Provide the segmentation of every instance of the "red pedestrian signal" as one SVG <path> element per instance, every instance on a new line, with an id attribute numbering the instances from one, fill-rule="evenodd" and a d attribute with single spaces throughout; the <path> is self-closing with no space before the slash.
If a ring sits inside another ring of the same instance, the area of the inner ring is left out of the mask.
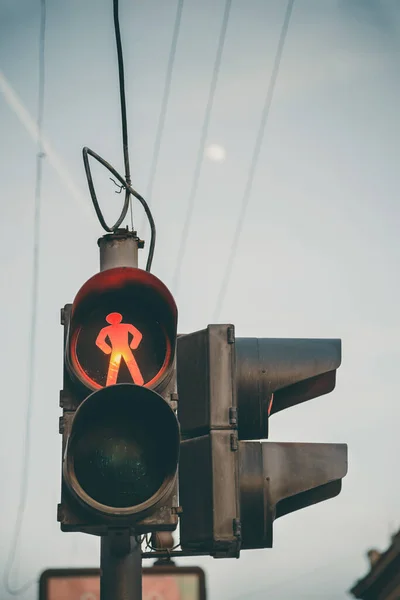
<path id="1" fill-rule="evenodd" d="M 167 378 L 173 364 L 176 332 L 177 311 L 174 299 L 164 284 L 152 274 L 138 269 L 121 267 L 101 272 L 87 281 L 78 293 L 72 306 L 67 348 L 67 362 L 74 377 L 87 388 L 94 390 L 119 383 L 130 383 L 154 389 L 162 385 Z"/>
<path id="2" fill-rule="evenodd" d="M 133 355 L 132 351 L 137 349 L 143 337 L 140 331 L 131 324 L 122 323 L 122 314 L 114 312 L 106 315 L 106 320 L 110 325 L 101 329 L 95 343 L 106 355 L 110 354 L 110 358 L 106 382 L 106 386 L 116 384 L 118 377 L 122 358 L 128 368 L 134 384 L 143 386 L 144 382 L 143 376 Z M 128 338 L 130 333 L 132 338 L 130 342 Z"/>
<path id="3" fill-rule="evenodd" d="M 61 393 L 61 403 L 64 410 L 60 423 L 60 431 L 63 435 L 62 493 L 58 516 L 63 531 L 83 531 L 102 536 L 109 526 L 125 529 L 134 528 L 135 532 L 172 531 L 177 527 L 177 475 L 180 441 L 180 432 L 172 401 L 176 395 L 175 354 L 177 331 L 177 308 L 171 293 L 159 279 L 148 272 L 132 267 L 117 267 L 102 271 L 91 278 L 81 287 L 72 304 L 65 307 L 63 313 L 65 349 L 64 360 L 64 387 Z"/>

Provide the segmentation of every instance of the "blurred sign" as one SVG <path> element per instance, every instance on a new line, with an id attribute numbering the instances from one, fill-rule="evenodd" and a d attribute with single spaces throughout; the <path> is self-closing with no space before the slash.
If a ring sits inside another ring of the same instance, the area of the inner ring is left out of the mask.
<path id="1" fill-rule="evenodd" d="M 205 583 L 205 576 L 203 570 L 196 567 L 157 566 L 143 569 L 143 600 L 206 600 Z M 96 569 L 51 569 L 43 572 L 40 578 L 39 589 L 39 600 L 100 600 L 100 571 Z"/>

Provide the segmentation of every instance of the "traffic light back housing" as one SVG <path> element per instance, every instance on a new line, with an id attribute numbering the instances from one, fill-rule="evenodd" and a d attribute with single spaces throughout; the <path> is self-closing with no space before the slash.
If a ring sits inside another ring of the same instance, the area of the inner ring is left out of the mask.
<path id="1" fill-rule="evenodd" d="M 347 445 L 340 444 L 262 442 L 240 441 L 239 453 L 240 507 L 241 511 L 242 539 L 241 549 L 267 548 L 273 546 L 273 522 L 276 518 L 337 496 L 341 490 L 341 481 L 347 472 Z"/>
<path id="2" fill-rule="evenodd" d="M 268 339 L 236 338 L 233 325 L 209 325 L 207 329 L 179 337 L 177 343 L 178 413 L 182 434 L 179 474 L 180 503 L 183 511 L 180 524 L 182 550 L 206 552 L 216 557 L 238 557 L 241 549 L 272 547 L 272 526 L 275 518 L 337 495 L 347 470 L 347 446 L 338 444 L 273 443 L 261 440 L 268 436 L 268 419 L 271 414 L 331 391 L 335 384 L 335 374 L 341 360 L 341 340 Z"/>
<path id="3" fill-rule="evenodd" d="M 232 376 L 235 362 L 234 331 L 231 325 L 212 325 L 205 330 L 178 337 L 177 349 L 178 416 L 182 434 L 179 469 L 179 498 L 182 510 L 180 521 L 180 541 L 183 550 L 205 552 L 217 557 L 238 557 L 241 544 L 239 494 L 237 486 L 238 464 L 238 450 L 235 382 Z"/>
<path id="4" fill-rule="evenodd" d="M 236 338 L 236 375 L 239 433 L 239 439 L 268 439 L 268 420 L 270 416 L 280 411 L 308 400 L 331 392 L 335 388 L 336 370 L 341 364 L 341 341 L 337 339 L 287 339 L 265 338 Z"/>

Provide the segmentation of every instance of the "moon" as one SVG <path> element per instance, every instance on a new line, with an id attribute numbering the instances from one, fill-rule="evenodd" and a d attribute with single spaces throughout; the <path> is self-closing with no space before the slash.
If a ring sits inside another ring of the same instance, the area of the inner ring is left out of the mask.
<path id="1" fill-rule="evenodd" d="M 205 153 L 206 157 L 211 161 L 220 163 L 225 161 L 226 155 L 226 151 L 224 147 L 218 144 L 211 144 L 206 148 Z"/>

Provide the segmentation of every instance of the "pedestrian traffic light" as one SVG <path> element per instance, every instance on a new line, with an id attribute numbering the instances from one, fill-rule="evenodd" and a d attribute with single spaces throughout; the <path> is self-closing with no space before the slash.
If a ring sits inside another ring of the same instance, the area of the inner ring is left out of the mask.
<path id="1" fill-rule="evenodd" d="M 180 524 L 181 546 L 184 551 L 205 552 L 217 557 L 238 557 L 241 549 L 272 547 L 272 526 L 274 519 L 309 505 L 334 497 L 340 492 L 342 479 L 347 473 L 347 446 L 343 444 L 317 444 L 263 442 L 268 436 L 269 417 L 281 410 L 334 390 L 336 371 L 341 361 L 341 341 L 333 339 L 272 339 L 236 338 L 233 325 L 209 325 L 207 329 L 179 337 L 177 347 L 178 414 L 182 437 L 179 467 L 179 489 L 182 512 Z"/>
<path id="2" fill-rule="evenodd" d="M 83 531 L 100 535 L 105 534 L 108 527 L 128 529 L 140 533 L 175 529 L 177 524 L 177 472 L 180 436 L 178 422 L 174 412 L 176 389 L 175 358 L 177 323 L 177 309 L 174 299 L 164 284 L 152 274 L 133 267 L 115 267 L 96 274 L 81 287 L 72 305 L 66 305 L 62 313 L 64 328 L 64 387 L 61 393 L 62 418 L 60 430 L 63 436 L 62 494 L 58 517 L 63 531 Z"/>
<path id="3" fill-rule="evenodd" d="M 119 267 L 101 272 L 89 279 L 79 291 L 72 305 L 67 346 L 67 360 L 70 373 L 80 385 L 92 391 L 118 383 L 132 383 L 152 389 L 162 389 L 171 375 L 174 358 L 174 346 L 176 338 L 177 312 L 175 302 L 169 291 L 161 281 L 149 273 L 140 269 L 124 267 Z"/>

